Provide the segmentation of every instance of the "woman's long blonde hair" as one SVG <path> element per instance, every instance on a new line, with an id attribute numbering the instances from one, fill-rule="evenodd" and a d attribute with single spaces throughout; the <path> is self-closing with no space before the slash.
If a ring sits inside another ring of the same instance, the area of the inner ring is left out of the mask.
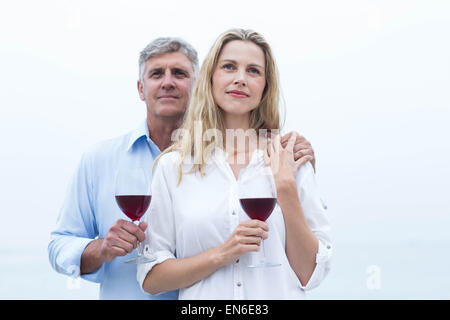
<path id="1" fill-rule="evenodd" d="M 210 50 L 203 63 L 191 96 L 189 106 L 183 124 L 177 133 L 181 133 L 173 145 L 168 148 L 156 159 L 154 163 L 163 155 L 172 151 L 181 152 L 178 164 L 178 182 L 180 184 L 183 172 L 182 168 L 184 160 L 188 156 L 194 159 L 193 166 L 186 174 L 198 170 L 203 177 L 206 163 L 211 154 L 203 152 L 218 147 L 222 147 L 225 134 L 222 112 L 213 99 L 212 79 L 219 57 L 224 46 L 231 41 L 238 40 L 251 42 L 259 46 L 265 54 L 265 73 L 266 83 L 259 106 L 250 112 L 250 127 L 258 132 L 261 129 L 271 130 L 280 129 L 279 100 L 280 100 L 278 71 L 269 45 L 263 36 L 252 30 L 236 29 L 231 29 L 220 35 Z M 212 130 L 222 134 L 211 134 L 208 139 L 204 139 L 204 134 Z"/>

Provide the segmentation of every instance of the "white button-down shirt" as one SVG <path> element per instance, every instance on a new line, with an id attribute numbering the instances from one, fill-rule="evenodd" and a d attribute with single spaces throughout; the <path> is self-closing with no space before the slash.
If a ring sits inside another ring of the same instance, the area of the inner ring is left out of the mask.
<path id="1" fill-rule="evenodd" d="M 150 248 L 157 257 L 155 262 L 139 265 L 136 278 L 142 287 L 145 277 L 153 266 L 168 259 L 190 257 L 217 246 L 225 242 L 238 225 L 249 218 L 240 206 L 237 190 L 238 183 L 226 159 L 224 151 L 220 151 L 215 154 L 213 161 L 206 166 L 204 178 L 200 176 L 199 172 L 183 174 L 181 183 L 177 185 L 178 172 L 177 167 L 179 156 L 177 152 L 168 153 L 161 157 L 154 175 L 152 185 L 152 200 L 147 217 L 149 227 L 146 241 L 150 241 Z M 330 225 L 321 199 L 312 166 L 309 161 L 298 170 L 296 178 L 300 202 L 308 224 L 319 241 L 319 249 L 316 258 L 316 267 L 308 283 L 303 287 L 290 265 L 285 251 L 286 245 L 285 225 L 282 212 L 278 204 L 266 222 L 269 226 L 269 236 L 264 242 L 265 251 L 267 260 L 280 263 L 282 266 L 267 268 L 249 268 L 248 266 L 258 253 L 247 253 L 240 257 L 235 263 L 219 269 L 209 276 L 198 282 L 179 291 L 179 299 L 305 299 L 304 290 L 316 287 L 323 279 L 329 271 L 331 254 Z M 245 171 L 257 173 L 264 165 L 263 152 L 257 149 L 252 155 L 251 160 Z M 183 172 L 189 170 L 192 166 L 184 165 Z"/>

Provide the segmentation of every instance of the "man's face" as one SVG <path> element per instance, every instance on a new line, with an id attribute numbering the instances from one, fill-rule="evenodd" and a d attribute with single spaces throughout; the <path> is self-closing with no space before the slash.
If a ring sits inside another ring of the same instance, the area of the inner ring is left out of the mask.
<path id="1" fill-rule="evenodd" d="M 157 118 L 182 118 L 187 108 L 194 79 L 194 73 L 192 64 L 188 57 L 182 52 L 172 52 L 153 57 L 146 61 L 143 78 L 144 81 L 138 80 L 138 89 L 141 100 L 146 101 L 148 117 Z"/>

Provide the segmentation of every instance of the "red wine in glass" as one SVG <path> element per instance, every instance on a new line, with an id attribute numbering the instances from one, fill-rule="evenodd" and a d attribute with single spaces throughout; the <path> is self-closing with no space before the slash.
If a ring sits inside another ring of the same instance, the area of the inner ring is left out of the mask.
<path id="1" fill-rule="evenodd" d="M 244 198 L 239 200 L 243 209 L 251 219 L 257 219 L 262 221 L 266 221 L 272 212 L 276 204 L 276 198 Z"/>
<path id="2" fill-rule="evenodd" d="M 142 216 L 145 214 L 151 203 L 151 186 L 147 171 L 141 167 L 131 167 L 129 168 L 122 168 L 118 170 L 115 183 L 115 200 L 122 212 L 137 225 Z M 145 254 L 143 249 L 144 244 L 138 241 L 137 248 L 137 257 L 124 262 L 127 263 L 137 263 L 137 264 L 150 262 L 155 260 L 155 257 L 151 255 L 148 243 L 145 247 Z"/>
<path id="3" fill-rule="evenodd" d="M 121 210 L 133 221 L 139 221 L 144 214 L 147 210 L 150 204 L 151 200 L 151 195 L 115 195 L 116 201 Z"/>

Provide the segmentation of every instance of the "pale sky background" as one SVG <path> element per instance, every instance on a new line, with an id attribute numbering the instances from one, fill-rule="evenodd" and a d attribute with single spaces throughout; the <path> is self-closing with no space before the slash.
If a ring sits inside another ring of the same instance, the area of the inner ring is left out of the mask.
<path id="1" fill-rule="evenodd" d="M 145 106 L 139 99 L 136 88 L 139 51 L 155 38 L 161 36 L 183 37 L 197 48 L 201 63 L 217 35 L 232 27 L 251 28 L 263 34 L 272 46 L 279 68 L 287 113 L 285 131 L 296 130 L 310 140 L 316 152 L 318 178 L 333 226 L 334 252 L 333 269 L 320 287 L 308 293 L 311 299 L 450 299 L 450 206 L 449 202 L 450 178 L 450 40 L 450 1 L 368 1 L 169 1 L 39 1 L 21 0 L 0 2 L 0 195 L 2 205 L 0 231 L 0 299 L 96 299 L 98 286 L 83 281 L 74 287 L 62 276 L 52 271 L 47 256 L 47 244 L 68 184 L 81 155 L 89 146 L 133 129 L 145 116 Z"/>

